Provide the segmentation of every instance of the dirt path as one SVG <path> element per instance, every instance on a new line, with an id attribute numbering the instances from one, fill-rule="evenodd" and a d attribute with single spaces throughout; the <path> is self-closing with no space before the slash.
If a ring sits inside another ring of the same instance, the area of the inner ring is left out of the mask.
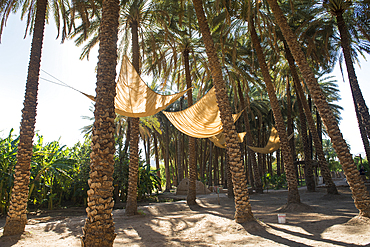
<path id="1" fill-rule="evenodd" d="M 287 192 L 271 192 L 260 195 L 256 194 L 251 194 L 251 200 L 253 212 L 259 223 L 238 224 L 233 221 L 234 207 L 233 200 L 227 198 L 225 194 L 220 194 L 220 206 L 216 194 L 201 196 L 198 200 L 199 206 L 190 208 L 186 206 L 185 201 L 155 204 L 140 207 L 141 216 L 126 217 L 122 209 L 114 210 L 114 218 L 117 236 L 113 245 L 116 246 L 233 246 L 370 246 L 370 221 L 365 222 L 356 218 L 352 219 L 358 212 L 355 207 L 348 187 L 339 187 L 340 195 L 332 196 L 326 195 L 325 189 L 321 188 L 317 192 L 311 193 L 300 191 L 302 202 L 311 206 L 313 210 L 309 212 L 287 213 L 286 224 L 278 224 L 276 209 L 286 204 Z M 81 227 L 84 225 L 85 215 L 78 210 L 75 212 L 57 211 L 49 216 L 31 217 L 26 228 L 26 233 L 17 237 L 0 237 L 0 247 L 15 246 L 39 247 L 44 246 L 80 246 Z M 0 236 L 6 219 L 0 218 Z"/>

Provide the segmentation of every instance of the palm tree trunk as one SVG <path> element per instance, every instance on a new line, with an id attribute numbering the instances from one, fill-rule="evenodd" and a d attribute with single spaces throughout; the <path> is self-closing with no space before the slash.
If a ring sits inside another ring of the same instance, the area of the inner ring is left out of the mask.
<path id="1" fill-rule="evenodd" d="M 225 161 L 227 176 L 227 184 L 228 194 L 228 198 L 234 198 L 234 192 L 232 178 L 231 167 L 230 169 L 229 158 L 227 152 L 225 152 Z"/>
<path id="2" fill-rule="evenodd" d="M 17 164 L 15 167 L 14 184 L 11 195 L 11 199 L 7 218 L 3 233 L 4 236 L 11 235 L 22 234 L 25 228 L 27 221 L 27 201 L 29 190 L 30 165 L 32 154 L 33 140 L 36 118 L 37 97 L 38 91 L 39 72 L 40 68 L 42 47 L 44 34 L 45 20 L 47 1 L 45 0 L 38 0 L 36 10 L 37 8 L 33 35 L 26 88 L 20 131 L 20 140 L 18 145 L 17 160 Z"/>
<path id="3" fill-rule="evenodd" d="M 260 173 L 257 164 L 256 157 L 254 151 L 247 147 L 248 154 L 251 158 L 251 163 L 254 177 L 255 187 L 256 193 L 263 193 L 263 187 Z M 252 136 L 248 115 L 248 109 L 245 108 L 245 103 L 243 94 L 241 88 L 240 84 L 242 82 L 237 83 L 239 98 L 241 105 L 242 109 L 246 109 L 243 112 L 244 121 L 245 125 L 247 138 L 246 143 L 247 141 L 247 146 L 251 146 L 252 144 Z"/>
<path id="4" fill-rule="evenodd" d="M 170 133 L 169 132 L 169 124 L 167 120 L 165 120 L 165 157 L 165 169 L 166 183 L 165 192 L 170 192 L 171 186 L 170 170 L 169 163 L 169 141 L 170 143 L 169 137 Z"/>
<path id="5" fill-rule="evenodd" d="M 361 135 L 368 160 L 369 160 L 370 148 L 368 144 L 370 136 L 370 120 L 369 111 L 364 99 L 360 88 L 358 82 L 352 60 L 351 51 L 349 40 L 347 27 L 342 15 L 341 11 L 335 12 L 338 27 L 341 39 L 341 44 L 345 60 L 351 90 L 358 123 L 359 124 L 360 132 L 365 130 L 365 133 L 361 133 Z"/>
<path id="6" fill-rule="evenodd" d="M 189 187 L 187 197 L 187 204 L 190 205 L 196 205 L 196 178 L 197 170 L 196 159 L 196 139 L 192 137 L 189 136 L 189 151 L 188 149 L 189 155 Z M 185 69 L 185 72 L 187 88 L 188 89 L 192 87 L 190 69 L 189 54 L 189 50 L 185 49 L 183 53 Z M 192 106 L 193 105 L 192 94 L 192 89 L 191 89 L 187 91 L 188 103 L 188 107 Z"/>
<path id="7" fill-rule="evenodd" d="M 345 174 L 353 195 L 355 205 L 359 211 L 360 216 L 370 217 L 370 196 L 362 180 L 359 175 L 359 173 L 350 153 L 349 149 L 341 133 L 337 123 L 328 103 L 308 63 L 302 50 L 297 41 L 296 37 L 290 28 L 285 17 L 276 0 L 267 0 L 278 24 L 293 56 L 298 65 L 310 91 L 310 93 L 314 101 L 333 144 Z"/>
<path id="8" fill-rule="evenodd" d="M 300 99 L 300 101 L 304 110 L 314 144 L 317 156 L 318 156 L 319 162 L 318 162 L 322 172 L 327 188 L 327 194 L 338 194 L 337 188 L 336 188 L 335 184 L 332 179 L 327 161 L 326 160 L 324 152 L 323 153 L 322 143 L 315 125 L 310 108 L 306 100 L 298 75 L 293 57 L 290 50 L 286 44 L 286 41 L 284 41 L 284 45 L 286 56 L 290 69 L 293 79 L 296 92 Z"/>
<path id="9" fill-rule="evenodd" d="M 156 169 L 157 171 L 156 173 L 159 179 L 161 179 L 160 168 L 159 160 L 158 147 L 156 132 L 157 131 L 153 131 L 154 150 L 155 154 Z M 159 190 L 162 190 L 161 185 L 160 183 L 159 187 L 160 186 Z"/>
<path id="10" fill-rule="evenodd" d="M 312 163 L 310 148 L 308 144 L 307 128 L 306 123 L 306 118 L 303 109 L 302 105 L 301 100 L 298 94 L 297 95 L 297 100 L 300 119 L 300 130 L 301 128 L 300 134 L 302 139 L 305 161 L 305 165 L 304 169 L 306 185 L 307 187 L 307 191 L 312 192 L 316 191 L 315 190 L 315 183 L 313 174 Z M 296 83 L 294 80 L 294 86 L 296 91 L 297 91 L 296 87 Z"/>
<path id="11" fill-rule="evenodd" d="M 115 238 L 114 227 L 112 212 L 114 203 L 113 198 L 113 178 L 114 164 L 115 142 L 114 135 L 115 127 L 114 123 L 115 115 L 114 99 L 116 94 L 115 90 L 116 86 L 117 44 L 118 23 L 119 11 L 119 2 L 116 0 L 104 0 L 102 7 L 102 16 L 99 37 L 100 41 L 99 48 L 99 59 L 97 73 L 97 81 L 95 110 L 94 112 L 95 118 L 92 136 L 92 147 L 89 184 L 90 190 L 87 192 L 88 196 L 87 218 L 83 230 L 84 235 L 82 241 L 83 246 L 113 246 L 113 242 Z"/>
<path id="12" fill-rule="evenodd" d="M 139 118 L 130 118 L 131 127 L 130 152 L 129 173 L 129 177 L 127 197 L 127 202 L 125 214 L 129 216 L 138 214 L 137 209 L 137 189 L 139 158 L 138 148 L 139 140 Z M 138 74 L 140 74 L 140 68 L 139 61 L 140 57 L 139 53 L 138 32 L 138 25 L 137 21 L 132 21 L 131 25 L 132 41 L 132 53 L 133 53 L 132 57 L 133 61 L 132 62 L 133 66 Z"/>
<path id="13" fill-rule="evenodd" d="M 288 194 L 288 204 L 293 203 L 300 203 L 300 196 L 299 196 L 297 180 L 293 159 L 292 153 L 289 144 L 287 136 L 286 128 L 284 124 L 284 120 L 281 112 L 279 103 L 276 96 L 274 86 L 271 79 L 262 49 L 257 34 L 255 30 L 253 19 L 249 20 L 250 27 L 250 31 L 253 45 L 256 51 L 257 55 L 258 62 L 262 72 L 270 101 L 271 106 L 274 115 L 276 128 L 280 139 L 281 150 L 283 154 L 284 163 L 285 167 L 288 186 L 289 189 Z"/>
<path id="14" fill-rule="evenodd" d="M 241 159 L 241 155 L 237 138 L 237 134 L 231 113 L 231 109 L 227 94 L 225 81 L 223 79 L 221 67 L 219 62 L 205 14 L 203 8 L 201 0 L 193 0 L 194 7 L 203 39 L 206 48 L 206 52 L 208 57 L 218 105 L 220 112 L 220 116 L 223 126 L 229 158 L 230 169 L 232 174 L 235 198 L 235 206 L 236 210 L 235 215 L 236 222 L 241 223 L 248 221 L 254 221 L 254 217 L 252 212 L 246 183 L 246 179 Z"/>
<path id="15" fill-rule="evenodd" d="M 294 140 L 294 136 L 292 112 L 291 92 L 290 87 L 289 76 L 287 76 L 286 90 L 287 98 L 287 134 L 288 136 L 292 135 L 292 139 L 288 140 L 290 148 L 291 148 L 293 158 L 293 162 L 297 161 L 296 160 L 296 156 Z M 298 166 L 295 164 L 294 163 L 294 167 L 298 182 L 299 182 L 298 170 Z"/>

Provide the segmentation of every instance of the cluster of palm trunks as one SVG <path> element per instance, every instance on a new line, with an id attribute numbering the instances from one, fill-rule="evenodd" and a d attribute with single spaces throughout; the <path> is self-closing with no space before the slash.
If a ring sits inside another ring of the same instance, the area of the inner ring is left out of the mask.
<path id="1" fill-rule="evenodd" d="M 95 120 L 92 139 L 91 170 L 89 183 L 87 217 L 83 232 L 82 244 L 86 246 L 112 246 L 115 236 L 112 214 L 113 204 L 112 196 L 113 188 L 112 183 L 114 148 L 114 130 L 113 126 L 115 115 L 114 110 L 115 84 L 117 57 L 117 41 L 119 9 L 119 0 L 103 0 L 99 38 L 99 59 L 97 71 L 97 91 L 95 110 Z M 27 220 L 26 215 L 30 162 L 36 112 L 38 78 L 47 2 L 46 0 L 38 0 L 37 3 L 26 93 L 21 125 L 19 150 L 11 205 L 4 230 L 4 236 L 23 232 Z M 287 55 L 290 54 L 290 64 L 291 71 L 297 65 L 326 127 L 353 194 L 355 204 L 361 216 L 370 217 L 370 197 L 364 183 L 361 179 L 336 121 L 299 44 L 276 0 L 266 0 L 281 31 Z M 240 223 L 254 220 L 248 194 L 245 174 L 235 127 L 233 123 L 226 87 L 216 49 L 203 8 L 203 0 L 192 0 L 206 51 L 226 139 L 229 168 L 232 182 L 235 199 L 235 220 Z M 255 26 L 253 12 L 245 11 L 249 16 L 239 16 L 248 24 L 257 58 L 268 94 L 280 140 L 289 190 L 288 204 L 300 202 L 292 152 L 279 104 Z M 137 213 L 136 197 L 138 157 L 138 120 L 133 120 L 130 125 L 133 129 L 130 144 L 130 176 L 127 213 L 131 215 Z M 128 23 L 131 29 L 133 66 L 139 72 L 140 58 L 138 36 L 140 17 L 136 11 L 132 11 Z M 187 200 L 189 205 L 195 204 L 195 190 L 196 168 L 192 150 L 189 162 L 190 186 Z M 329 193 L 337 193 L 322 155 L 319 152 L 319 164 L 327 183 Z M 356 98 L 355 104 L 359 106 L 357 113 L 362 122 L 368 123 L 368 109 Z M 311 120 L 307 112 L 302 93 L 298 93 L 311 130 Z M 331 11 L 336 15 L 339 26 L 343 9 L 335 9 L 333 3 Z M 187 84 L 191 86 L 190 74 L 187 70 Z M 261 177 L 257 169 L 253 169 L 254 177 Z M 194 141 L 189 141 L 189 149 L 194 150 Z M 185 48 L 184 57 L 188 56 L 190 51 Z M 348 49 L 342 41 L 343 51 Z M 258 180 L 255 186 L 261 189 Z M 252 160 L 252 167 L 257 163 Z M 189 106 L 193 103 L 189 100 Z"/>

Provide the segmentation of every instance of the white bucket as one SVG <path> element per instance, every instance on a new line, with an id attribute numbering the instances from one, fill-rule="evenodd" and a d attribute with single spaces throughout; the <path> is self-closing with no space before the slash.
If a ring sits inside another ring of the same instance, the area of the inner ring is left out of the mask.
<path id="1" fill-rule="evenodd" d="M 278 223 L 283 224 L 287 223 L 286 222 L 286 214 L 279 214 L 277 215 L 278 217 Z"/>

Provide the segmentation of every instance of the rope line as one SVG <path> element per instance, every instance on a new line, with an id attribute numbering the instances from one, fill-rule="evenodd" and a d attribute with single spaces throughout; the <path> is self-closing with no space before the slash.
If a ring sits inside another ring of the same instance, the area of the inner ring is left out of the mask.
<path id="1" fill-rule="evenodd" d="M 41 71 L 58 81 L 61 83 L 59 83 L 42 77 L 38 77 L 43 80 L 57 85 L 66 87 L 72 89 L 76 91 L 84 94 L 84 93 L 77 89 L 76 89 L 69 85 L 65 83 L 59 79 L 55 77 L 49 73 L 42 69 L 41 70 Z"/>

